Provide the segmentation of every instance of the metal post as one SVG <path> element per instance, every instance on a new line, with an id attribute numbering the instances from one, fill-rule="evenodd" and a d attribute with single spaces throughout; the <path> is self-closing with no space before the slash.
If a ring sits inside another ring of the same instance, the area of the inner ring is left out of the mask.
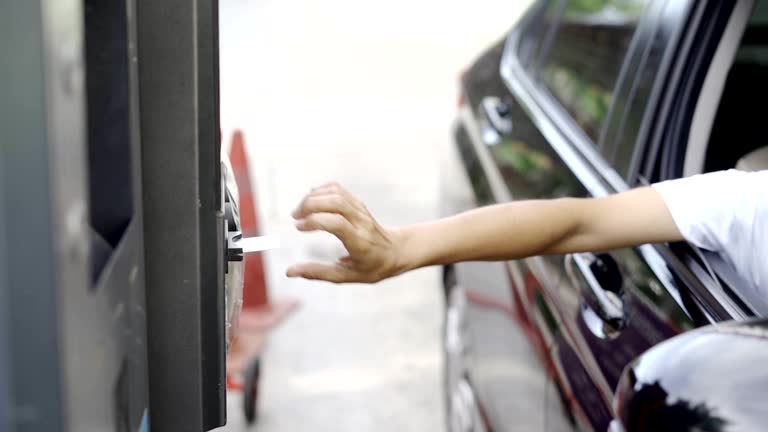
<path id="1" fill-rule="evenodd" d="M 151 417 L 152 429 L 158 431 L 202 431 L 225 424 L 224 323 L 224 226 L 223 222 L 219 146 L 217 2 L 210 0 L 139 0 L 138 5 L 142 144 L 148 319 Z"/>

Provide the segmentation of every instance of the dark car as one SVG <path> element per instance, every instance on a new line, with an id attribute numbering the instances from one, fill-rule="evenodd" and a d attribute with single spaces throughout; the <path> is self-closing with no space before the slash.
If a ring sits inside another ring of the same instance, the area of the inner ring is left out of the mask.
<path id="1" fill-rule="evenodd" d="M 606 252 L 537 257 L 509 262 L 472 262 L 446 267 L 445 374 L 448 426 L 451 431 L 768 431 L 768 333 L 760 317 L 768 317 L 768 299 L 749 287 L 728 263 L 717 255 L 685 243 L 650 245 Z M 764 102 L 768 99 L 768 1 L 646 0 L 551 1 L 537 1 L 505 38 L 477 59 L 462 75 L 459 115 L 454 131 L 456 155 L 463 169 L 450 182 L 467 185 L 465 194 L 451 186 L 448 213 L 482 205 L 524 199 L 603 196 L 658 181 L 731 168 L 756 170 L 768 168 Z"/>

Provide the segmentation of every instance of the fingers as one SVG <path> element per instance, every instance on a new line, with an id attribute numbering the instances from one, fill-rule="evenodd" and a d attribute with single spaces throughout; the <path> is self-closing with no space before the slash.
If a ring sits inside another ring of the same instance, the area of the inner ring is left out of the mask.
<path id="1" fill-rule="evenodd" d="M 345 246 L 348 250 L 353 247 L 356 239 L 355 234 L 355 230 L 352 224 L 344 217 L 338 214 L 330 213 L 312 213 L 305 218 L 297 221 L 296 226 L 299 231 L 315 231 L 320 230 L 328 232 L 337 237 Z"/>
<path id="2" fill-rule="evenodd" d="M 331 193 L 348 194 L 351 196 L 347 190 L 337 182 L 330 182 L 319 186 L 315 187 L 310 191 L 310 195 L 315 194 L 327 194 Z"/>
<path id="3" fill-rule="evenodd" d="M 358 282 L 362 281 L 359 274 L 353 270 L 343 266 L 317 263 L 302 263 L 290 266 L 285 274 L 289 277 L 301 277 L 306 279 L 327 281 L 335 283 Z"/>
<path id="4" fill-rule="evenodd" d="M 297 220 L 295 225 L 299 231 L 313 231 L 320 230 L 328 232 L 340 238 L 346 237 L 352 234 L 354 229 L 350 222 L 342 215 L 333 213 L 312 213 L 305 218 Z"/>
<path id="5" fill-rule="evenodd" d="M 367 209 L 358 199 L 337 183 L 332 182 L 313 188 L 293 213 L 293 218 L 300 218 L 304 217 L 311 212 L 311 208 L 306 207 L 308 203 L 317 202 L 322 198 L 330 200 L 337 200 L 339 206 L 338 211 L 332 211 L 332 213 L 339 213 L 346 208 L 348 210 L 357 210 L 358 216 L 367 214 Z M 351 223 L 355 221 L 350 219 Z"/>
<path id="6" fill-rule="evenodd" d="M 307 218 L 310 215 L 318 213 L 330 213 L 340 215 L 347 219 L 350 223 L 355 224 L 362 222 L 366 217 L 347 200 L 343 197 L 339 195 L 323 195 L 321 196 L 311 196 L 306 198 L 302 203 L 299 209 L 293 214 L 294 218 L 301 219 Z"/>
<path id="7" fill-rule="evenodd" d="M 343 189 L 343 188 L 339 183 L 335 182 L 330 182 L 311 188 L 310 194 L 318 194 L 333 193 Z"/>
<path id="8" fill-rule="evenodd" d="M 311 231 L 320 230 L 328 232 L 340 239 L 351 256 L 369 256 L 370 245 L 374 243 L 370 238 L 375 237 L 377 224 L 363 204 L 337 183 L 329 183 L 312 189 L 293 213 L 293 217 L 297 219 L 296 226 L 300 231 Z M 362 271 L 360 267 L 356 266 L 350 257 L 344 257 L 334 264 L 307 263 L 294 265 L 287 270 L 287 276 L 340 283 L 349 282 L 373 282 L 377 280 L 375 276 L 376 272 Z"/>

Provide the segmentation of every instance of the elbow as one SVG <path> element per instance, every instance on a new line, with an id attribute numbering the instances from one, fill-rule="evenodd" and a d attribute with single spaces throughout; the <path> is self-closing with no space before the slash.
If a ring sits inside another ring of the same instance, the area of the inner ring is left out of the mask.
<path id="1" fill-rule="evenodd" d="M 551 237 L 552 241 L 545 245 L 541 255 L 557 255 L 590 250 L 591 245 L 594 241 L 594 218 L 590 209 L 596 200 L 592 198 L 559 198 L 552 201 L 558 216 L 558 223 L 555 231 Z"/>

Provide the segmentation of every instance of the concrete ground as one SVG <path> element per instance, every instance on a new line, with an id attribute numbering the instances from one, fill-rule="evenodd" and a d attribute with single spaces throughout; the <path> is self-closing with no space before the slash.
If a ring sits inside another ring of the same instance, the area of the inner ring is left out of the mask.
<path id="1" fill-rule="evenodd" d="M 342 286 L 284 278 L 284 269 L 293 262 L 303 260 L 332 260 L 343 252 L 339 242 L 324 234 L 301 235 L 294 233 L 290 212 L 311 186 L 330 180 L 340 181 L 363 200 L 384 224 L 403 224 L 426 220 L 439 215 L 438 181 L 461 178 L 441 163 L 449 155 L 450 127 L 456 105 L 457 77 L 476 55 L 504 34 L 529 2 L 523 1 L 477 0 L 470 2 L 447 2 L 435 0 L 373 2 L 346 0 L 220 0 L 222 126 L 226 135 L 234 127 L 244 129 L 256 182 L 263 232 L 281 234 L 282 248 L 265 255 L 272 298 L 295 297 L 302 305 L 270 337 L 264 359 L 260 407 L 261 417 L 253 431 L 443 431 L 440 333 L 442 300 L 437 269 L 424 269 L 372 286 L 350 285 Z M 229 424 L 223 431 L 247 430 L 242 416 L 240 395 L 229 396 Z"/>

